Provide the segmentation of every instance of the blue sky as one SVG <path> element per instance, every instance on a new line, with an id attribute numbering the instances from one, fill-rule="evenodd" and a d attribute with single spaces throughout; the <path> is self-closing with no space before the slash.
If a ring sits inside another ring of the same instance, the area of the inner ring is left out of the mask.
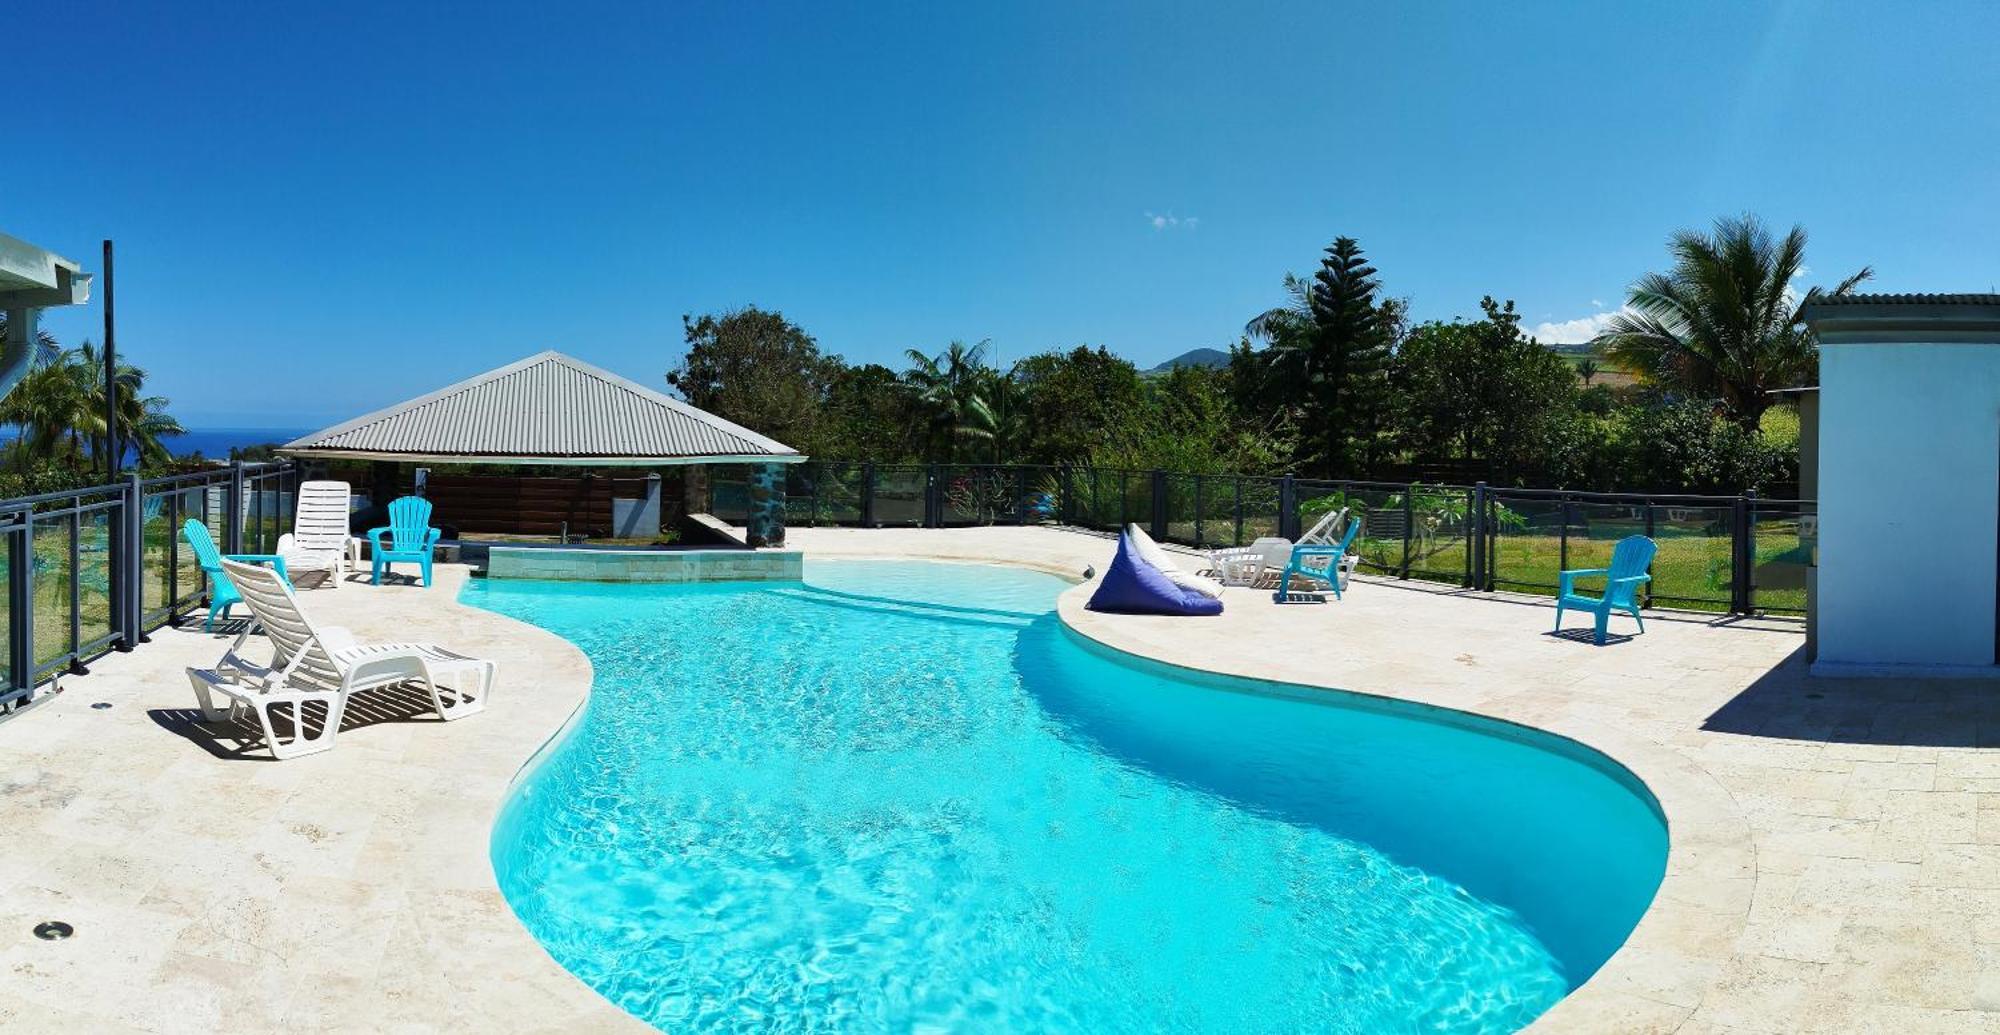
<path id="1" fill-rule="evenodd" d="M 1667 233 L 1744 210 L 1809 228 L 1814 282 L 1873 264 L 1879 290 L 1990 290 L 2000 278 L 2000 68 L 1989 52 L 2000 25 L 1994 5 L 1642 4 L 1414 5 L 814 5 L 502 4 L 125 5 L 31 5 L 10 13 L 10 159 L 0 166 L 0 229 L 98 267 L 99 240 L 117 240 L 121 347 L 194 425 L 318 426 L 552 346 L 654 385 L 683 350 L 679 316 L 752 303 L 780 309 L 849 360 L 896 362 L 904 349 L 991 337 L 1004 359 L 1075 343 L 1103 344 L 1146 366 L 1196 346 L 1225 344 L 1337 235 L 1354 235 L 1420 319 L 1475 314 L 1481 294 L 1515 298 L 1530 324 L 1567 324 L 1571 338 L 1662 259 Z M 65 341 L 99 334 L 96 304 L 45 321 Z"/>

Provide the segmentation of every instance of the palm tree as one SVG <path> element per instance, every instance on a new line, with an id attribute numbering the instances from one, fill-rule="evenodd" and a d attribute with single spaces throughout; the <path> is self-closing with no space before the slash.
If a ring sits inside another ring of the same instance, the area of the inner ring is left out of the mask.
<path id="1" fill-rule="evenodd" d="M 916 349 L 908 349 L 905 354 L 913 366 L 903 377 L 915 392 L 920 403 L 929 410 L 929 431 L 933 458 L 951 461 L 959 439 L 983 439 L 992 437 L 991 417 L 981 418 L 978 414 L 988 406 L 981 389 L 986 341 L 970 347 L 954 340 L 940 355 L 930 356 Z"/>
<path id="2" fill-rule="evenodd" d="M 51 363 L 62 350 L 58 342 L 48 331 L 37 328 L 37 353 L 33 358 L 37 364 Z M 5 340 L 8 325 L 8 320 L 4 312 L 0 312 L 0 340 Z"/>
<path id="3" fill-rule="evenodd" d="M 139 463 L 165 463 L 171 459 L 170 451 L 162 440 L 165 436 L 182 434 L 186 430 L 166 410 L 169 400 L 162 396 L 143 396 L 146 371 L 120 360 L 115 377 L 121 452 L 136 452 Z M 87 397 L 91 400 L 87 424 L 90 430 L 93 457 L 100 456 L 105 447 L 103 410 L 103 359 L 101 351 L 86 339 L 75 351 Z M 124 458 L 121 454 L 108 466 L 112 471 L 122 467 Z"/>
<path id="4" fill-rule="evenodd" d="M 66 459 L 73 463 L 88 462 L 107 472 L 122 467 L 122 458 L 113 459 L 106 456 L 102 352 L 88 341 L 75 348 L 46 355 L 0 403 L 0 422 L 16 425 L 24 456 L 34 459 Z M 127 446 L 137 452 L 141 463 L 157 463 L 171 459 L 162 437 L 182 433 L 184 428 L 166 412 L 167 398 L 142 395 L 145 371 L 122 362 L 115 376 L 120 434 Z"/>
<path id="5" fill-rule="evenodd" d="M 1585 385 L 1589 385 L 1601 370 L 1594 359 L 1585 357 L 1577 362 L 1574 369 L 1577 375 Z"/>
<path id="6" fill-rule="evenodd" d="M 1668 240 L 1674 264 L 1670 272 L 1645 274 L 1629 291 L 1626 311 L 1615 316 L 1593 343 L 1606 357 L 1664 387 L 1720 401 L 1730 417 L 1743 428 L 1756 430 L 1774 390 L 1813 383 L 1817 378 L 1817 342 L 1798 319 L 1800 306 L 1823 295 L 1846 295 L 1873 273 L 1865 267 L 1827 292 L 1816 287 L 1801 298 L 1793 284 L 1802 273 L 1806 233 L 1796 225 L 1781 239 L 1775 238 L 1754 215 L 1717 220 L 1712 235 L 1680 230 Z"/>

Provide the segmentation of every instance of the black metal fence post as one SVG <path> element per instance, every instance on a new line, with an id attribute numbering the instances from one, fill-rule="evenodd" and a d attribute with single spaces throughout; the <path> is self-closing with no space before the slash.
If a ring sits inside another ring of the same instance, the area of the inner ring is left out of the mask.
<path id="1" fill-rule="evenodd" d="M 27 694 L 22 700 L 31 699 L 35 678 L 35 652 L 33 638 L 33 588 L 34 550 L 32 509 L 18 513 L 19 525 L 8 534 L 9 563 L 8 582 L 10 691 Z"/>
<path id="2" fill-rule="evenodd" d="M 1488 574 L 1487 544 L 1485 530 L 1486 482 L 1480 481 L 1475 483 L 1472 495 L 1472 505 L 1467 517 L 1469 542 L 1468 559 L 1470 567 L 1468 587 L 1483 591 L 1490 589 Z"/>
<path id="3" fill-rule="evenodd" d="M 1242 497 L 1243 479 L 1239 476 L 1234 479 L 1234 502 L 1232 546 L 1243 546 L 1243 510 Z"/>
<path id="4" fill-rule="evenodd" d="M 148 641 L 144 626 L 143 558 L 144 540 L 144 494 L 140 476 L 135 470 L 127 479 L 122 510 L 124 519 L 117 537 L 123 540 L 123 602 L 125 609 L 125 628 L 118 649 L 129 652 L 136 643 Z"/>
<path id="5" fill-rule="evenodd" d="M 1168 513 L 1168 503 L 1166 491 L 1166 476 L 1164 470 L 1154 469 L 1150 476 L 1150 489 L 1151 501 L 1150 514 L 1151 536 L 1157 540 L 1167 539 Z"/>
<path id="6" fill-rule="evenodd" d="M 1203 545 L 1203 527 L 1204 509 L 1203 476 L 1197 474 L 1193 476 L 1194 490 L 1194 510 L 1193 541 L 1195 546 L 1199 547 Z"/>
<path id="7" fill-rule="evenodd" d="M 1734 512 L 1732 524 L 1731 607 L 1732 613 L 1751 614 L 1753 602 L 1752 576 L 1755 490 L 1745 490 L 1733 503 Z"/>
<path id="8" fill-rule="evenodd" d="M 939 465 L 935 463 L 926 465 L 926 479 L 924 499 L 923 527 L 936 528 L 942 525 L 941 507 L 939 501 L 940 486 Z"/>
<path id="9" fill-rule="evenodd" d="M 73 674 L 85 674 L 87 670 L 80 659 L 80 646 L 82 642 L 80 584 L 80 540 L 82 524 L 80 513 L 74 507 L 80 501 L 72 501 L 72 508 L 67 515 L 67 538 L 69 626 L 69 671 Z"/>
<path id="10" fill-rule="evenodd" d="M 1414 526 L 1414 498 L 1416 490 L 1416 483 L 1411 483 L 1404 491 L 1402 550 L 1402 558 L 1399 576 L 1401 580 L 1409 580 L 1412 564 L 1412 544 L 1415 533 Z"/>
<path id="11" fill-rule="evenodd" d="M 1566 496 L 1559 501 L 1558 514 L 1560 524 L 1559 545 L 1559 558 L 1558 571 L 1567 570 L 1571 567 L 1569 563 L 1569 533 L 1572 510 L 1571 500 Z"/>
<path id="12" fill-rule="evenodd" d="M 1278 532 L 1279 537 L 1296 541 L 1299 531 L 1297 517 L 1295 475 L 1287 473 L 1281 480 L 1280 484 Z"/>
<path id="13" fill-rule="evenodd" d="M 861 526 L 869 528 L 878 527 L 875 514 L 876 468 L 871 461 L 862 464 L 858 521 Z"/>
<path id="14" fill-rule="evenodd" d="M 231 462 L 231 472 L 226 495 L 227 513 L 224 520 L 224 532 L 225 552 L 242 553 L 243 511 L 245 484 L 243 463 L 239 460 Z"/>

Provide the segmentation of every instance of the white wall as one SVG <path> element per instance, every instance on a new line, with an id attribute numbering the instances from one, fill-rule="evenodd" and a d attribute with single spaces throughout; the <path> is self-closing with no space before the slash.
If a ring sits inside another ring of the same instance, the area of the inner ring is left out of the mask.
<path id="1" fill-rule="evenodd" d="M 2000 529 L 2000 344 L 1826 344 L 1822 346 L 1819 504 L 1818 664 L 1831 672 L 1842 666 L 1992 667 L 1994 661 L 1996 529 Z"/>

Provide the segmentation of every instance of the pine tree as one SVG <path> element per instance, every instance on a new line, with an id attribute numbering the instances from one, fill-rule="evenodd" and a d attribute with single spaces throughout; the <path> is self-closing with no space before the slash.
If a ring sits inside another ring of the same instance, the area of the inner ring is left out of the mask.
<path id="1" fill-rule="evenodd" d="M 1311 281 L 1287 277 L 1292 304 L 1265 313 L 1249 323 L 1248 334 L 1270 341 L 1269 363 L 1272 380 L 1299 412 L 1305 437 L 1320 442 L 1318 467 L 1328 477 L 1356 475 L 1357 442 L 1371 438 L 1379 412 L 1391 344 L 1398 321 L 1396 304 L 1379 300 L 1380 284 L 1354 238 L 1336 238 Z"/>

